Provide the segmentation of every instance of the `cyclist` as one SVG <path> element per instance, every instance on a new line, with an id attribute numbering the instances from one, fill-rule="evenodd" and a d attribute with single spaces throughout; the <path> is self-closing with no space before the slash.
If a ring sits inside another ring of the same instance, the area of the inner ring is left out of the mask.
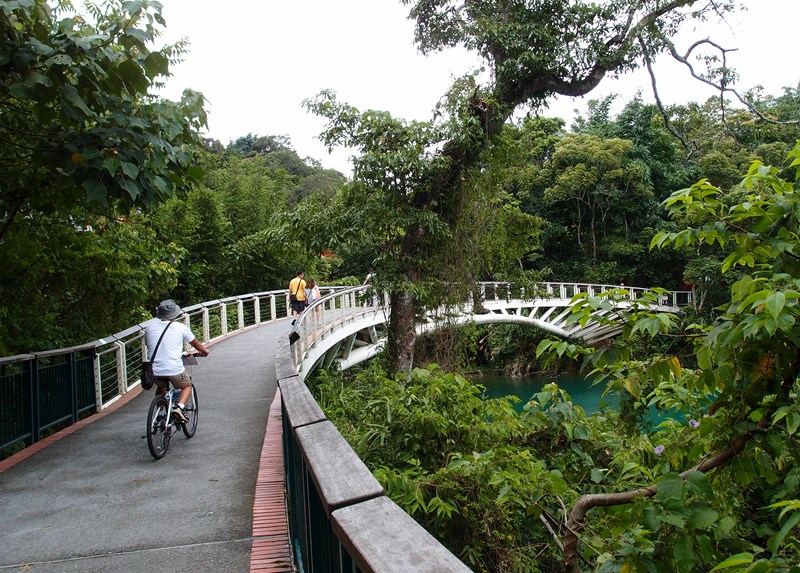
<path id="1" fill-rule="evenodd" d="M 176 388 L 180 390 L 178 402 L 173 410 L 173 414 L 180 422 L 188 422 L 185 412 L 185 404 L 190 399 L 192 384 L 183 364 L 183 353 L 184 343 L 188 343 L 203 356 L 208 356 L 209 352 L 184 323 L 175 321 L 184 314 L 182 310 L 172 299 L 161 301 L 156 310 L 156 317 L 147 323 L 144 334 L 149 360 L 153 361 L 153 370 L 158 388 L 157 393 L 165 394 L 168 387 L 167 379 Z M 154 360 L 152 353 L 163 333 L 163 336 Z"/>

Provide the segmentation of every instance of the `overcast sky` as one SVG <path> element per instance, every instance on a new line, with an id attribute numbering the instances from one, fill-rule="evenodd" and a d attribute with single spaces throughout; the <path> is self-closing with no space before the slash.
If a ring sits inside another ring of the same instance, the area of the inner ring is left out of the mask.
<path id="1" fill-rule="evenodd" d="M 323 89 L 332 89 L 340 100 L 360 109 L 384 109 L 399 118 L 425 120 L 453 79 L 481 65 L 478 58 L 460 50 L 424 57 L 418 54 L 413 43 L 413 23 L 406 18 L 408 9 L 396 0 L 190 0 L 161 0 L 167 25 L 166 43 L 184 37 L 190 41 L 189 51 L 161 94 L 176 101 L 185 87 L 201 91 L 208 100 L 209 122 L 208 136 L 226 144 L 243 135 L 288 135 L 298 155 L 319 160 L 323 166 L 350 174 L 349 151 L 341 150 L 329 155 L 317 137 L 324 128 L 324 120 L 307 112 L 300 104 Z M 729 54 L 729 62 L 740 74 L 740 92 L 761 84 L 769 94 L 780 95 L 784 86 L 797 87 L 800 75 L 797 59 L 797 24 L 800 19 L 800 0 L 747 0 L 749 11 L 731 16 L 727 25 L 706 26 L 677 47 L 684 51 L 693 40 L 706 37 L 739 50 Z M 615 92 L 623 93 L 622 105 L 640 88 L 646 102 L 654 101 L 646 71 L 605 82 L 584 98 L 564 98 L 554 102 L 545 114 L 572 121 L 574 108 L 584 113 L 587 101 Z M 705 101 L 712 94 L 682 68 L 664 58 L 657 62 L 660 94 L 665 104 Z"/>

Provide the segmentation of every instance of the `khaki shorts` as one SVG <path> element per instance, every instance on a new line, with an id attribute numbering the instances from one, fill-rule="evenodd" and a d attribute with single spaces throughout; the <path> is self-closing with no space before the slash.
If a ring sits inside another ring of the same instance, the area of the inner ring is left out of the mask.
<path id="1" fill-rule="evenodd" d="M 174 388 L 181 389 L 192 385 L 192 383 L 186 371 L 185 371 L 180 374 L 171 376 L 164 377 L 160 376 L 156 378 L 156 384 L 163 389 L 168 387 L 167 381 L 171 383 Z"/>

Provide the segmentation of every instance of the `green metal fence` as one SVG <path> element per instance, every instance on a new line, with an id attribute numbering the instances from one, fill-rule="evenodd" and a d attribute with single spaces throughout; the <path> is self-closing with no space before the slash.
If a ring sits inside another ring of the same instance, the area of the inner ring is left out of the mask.
<path id="1" fill-rule="evenodd" d="M 0 457 L 5 457 L 67 426 L 96 411 L 94 368 L 94 345 L 0 359 L 0 452 Z"/>

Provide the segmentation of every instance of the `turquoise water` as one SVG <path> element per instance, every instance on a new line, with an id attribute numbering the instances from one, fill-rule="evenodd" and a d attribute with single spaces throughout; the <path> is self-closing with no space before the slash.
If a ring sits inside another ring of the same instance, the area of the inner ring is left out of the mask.
<path id="1" fill-rule="evenodd" d="M 605 386 L 604 384 L 593 385 L 588 381 L 582 378 L 564 378 L 552 379 L 530 378 L 509 378 L 497 375 L 471 376 L 472 381 L 485 387 L 485 394 L 487 398 L 497 398 L 513 395 L 519 397 L 521 401 L 514 405 L 515 409 L 521 413 L 525 404 L 548 383 L 556 382 L 560 388 L 566 391 L 571 397 L 573 404 L 582 406 L 587 416 L 604 408 L 617 409 L 619 402 L 614 395 L 602 396 Z M 655 407 L 651 407 L 647 416 L 645 416 L 646 431 L 654 431 L 661 422 L 669 418 L 675 418 L 688 421 L 687 417 L 677 412 L 662 413 L 658 411 Z"/>
<path id="2" fill-rule="evenodd" d="M 517 396 L 521 401 L 514 406 L 520 413 L 525 404 L 548 383 L 555 382 L 571 396 L 573 404 L 582 406 L 588 416 L 601 409 L 601 405 L 616 408 L 617 402 L 613 396 L 602 397 L 604 385 L 594 385 L 582 378 L 560 378 L 556 380 L 536 378 L 511 378 L 495 375 L 471 376 L 472 381 L 482 385 L 486 388 L 485 393 L 488 398 L 498 398 L 510 395 Z"/>

